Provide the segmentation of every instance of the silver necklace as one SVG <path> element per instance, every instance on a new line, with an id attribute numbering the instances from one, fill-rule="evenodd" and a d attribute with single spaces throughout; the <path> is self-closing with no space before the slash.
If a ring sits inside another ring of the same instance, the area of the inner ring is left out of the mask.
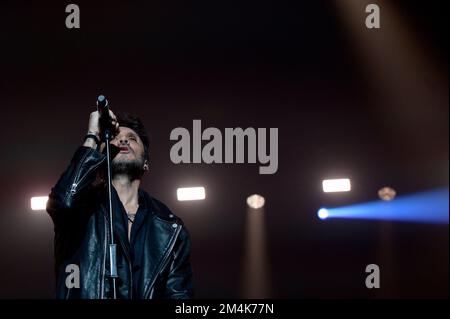
<path id="1" fill-rule="evenodd" d="M 127 218 L 129 222 L 134 223 L 134 218 L 135 220 L 136 213 L 128 213 L 127 211 Z M 139 203 L 137 206 L 137 210 L 139 207 Z"/>

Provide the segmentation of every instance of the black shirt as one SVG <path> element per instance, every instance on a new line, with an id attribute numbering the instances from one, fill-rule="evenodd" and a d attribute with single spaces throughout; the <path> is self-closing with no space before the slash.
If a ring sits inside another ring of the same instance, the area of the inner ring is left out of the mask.
<path id="1" fill-rule="evenodd" d="M 123 253 L 125 258 L 129 258 L 131 263 L 133 283 L 132 289 L 133 291 L 133 296 L 137 296 L 137 292 L 143 283 L 141 277 L 141 269 L 143 252 L 148 244 L 145 241 L 147 228 L 143 227 L 151 210 L 144 198 L 143 191 L 139 189 L 138 194 L 138 202 L 139 206 L 131 229 L 130 239 L 128 241 L 128 222 L 129 224 L 127 213 L 116 191 L 113 186 L 112 191 L 112 195 L 113 209 L 115 218 L 114 223 L 115 228 L 114 230 L 116 239 L 122 243 L 118 247 L 122 247 L 124 251 L 119 248 L 117 253 Z"/>

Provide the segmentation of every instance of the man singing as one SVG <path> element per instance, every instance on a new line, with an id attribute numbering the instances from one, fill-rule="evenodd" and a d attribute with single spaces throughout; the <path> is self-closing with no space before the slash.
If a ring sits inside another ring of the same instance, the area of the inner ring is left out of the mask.
<path id="1" fill-rule="evenodd" d="M 111 125 L 115 128 L 116 137 L 111 141 L 112 155 L 112 205 L 114 216 L 114 239 L 117 246 L 117 271 L 116 286 L 117 298 L 127 299 L 178 298 L 192 298 L 192 272 L 189 258 L 190 254 L 190 242 L 189 235 L 181 220 L 172 213 L 164 204 L 152 197 L 139 187 L 143 175 L 149 168 L 149 141 L 143 124 L 137 117 L 126 115 L 119 118 L 110 110 Z M 99 112 L 94 112 L 90 114 L 88 132 L 83 145 L 76 151 L 69 166 L 51 191 L 47 207 L 47 211 L 53 220 L 55 234 L 54 245 L 56 278 L 57 276 L 56 297 L 66 299 L 79 298 L 112 299 L 112 287 L 109 270 L 109 218 L 107 186 L 104 180 L 106 163 L 106 157 L 103 153 L 104 145 L 100 140 Z M 79 283 L 68 278 L 74 265 L 79 268 Z"/>

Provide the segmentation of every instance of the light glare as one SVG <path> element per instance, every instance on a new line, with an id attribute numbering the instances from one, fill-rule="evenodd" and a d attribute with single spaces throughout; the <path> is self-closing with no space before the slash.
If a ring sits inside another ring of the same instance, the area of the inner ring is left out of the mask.
<path id="1" fill-rule="evenodd" d="M 263 196 L 256 194 L 252 194 L 254 195 L 250 195 L 247 199 L 247 204 L 250 208 L 254 209 L 258 209 L 264 206 L 265 202 L 265 200 Z"/>
<path id="2" fill-rule="evenodd" d="M 329 215 L 328 210 L 324 208 L 320 208 L 322 209 L 319 209 L 318 213 L 318 217 L 321 219 L 326 219 Z"/>
<path id="3" fill-rule="evenodd" d="M 323 186 L 323 191 L 327 193 L 330 192 L 347 192 L 351 190 L 351 188 L 350 179 L 346 178 L 347 179 L 333 179 L 323 180 L 322 184 Z"/>
<path id="4" fill-rule="evenodd" d="M 396 191 L 393 189 L 389 187 L 382 187 L 378 192 L 379 198 L 385 201 L 389 201 L 394 199 L 396 195 Z"/>
<path id="5" fill-rule="evenodd" d="M 184 188 L 178 188 L 177 191 L 177 198 L 179 201 L 200 200 L 204 200 L 205 198 L 205 188 L 203 187 L 188 187 Z"/>
<path id="6" fill-rule="evenodd" d="M 30 203 L 31 201 L 31 209 L 34 210 L 44 210 L 46 209 L 46 205 L 48 200 L 48 196 L 40 196 L 38 197 L 32 197 Z"/>

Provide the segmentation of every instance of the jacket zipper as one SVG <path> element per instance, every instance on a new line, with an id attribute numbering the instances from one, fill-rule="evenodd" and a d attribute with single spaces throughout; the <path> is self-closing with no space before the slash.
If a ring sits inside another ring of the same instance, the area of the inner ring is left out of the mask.
<path id="1" fill-rule="evenodd" d="M 83 176 L 78 180 L 80 174 L 81 168 L 77 171 L 75 180 L 74 181 L 71 186 L 70 192 L 72 195 L 73 196 L 76 192 L 78 185 L 88 176 L 91 171 L 95 169 L 103 163 L 104 159 L 103 158 L 100 162 L 93 166 L 89 168 Z M 82 161 L 84 161 L 88 154 L 85 154 Z"/>
<path id="2" fill-rule="evenodd" d="M 80 166 L 76 172 L 75 177 L 73 180 L 73 182 L 70 189 L 70 192 L 72 195 L 76 192 L 76 188 L 78 184 L 79 183 L 74 183 L 76 182 L 80 174 L 81 168 Z M 90 152 L 86 152 L 83 156 L 82 160 L 79 162 L 82 163 L 84 162 L 86 158 L 89 153 Z M 66 193 L 64 200 L 65 203 L 67 199 L 69 193 Z"/>

